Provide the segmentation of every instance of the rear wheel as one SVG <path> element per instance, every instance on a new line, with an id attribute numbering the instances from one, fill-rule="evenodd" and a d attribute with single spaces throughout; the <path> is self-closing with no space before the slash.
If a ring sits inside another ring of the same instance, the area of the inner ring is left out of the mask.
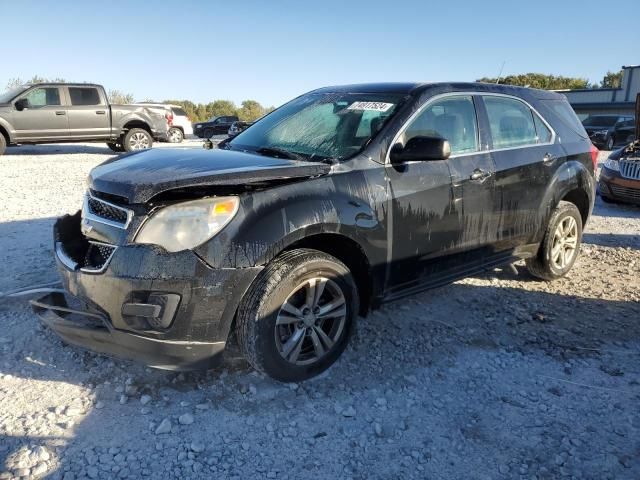
<path id="1" fill-rule="evenodd" d="M 119 143 L 107 143 L 107 145 L 112 151 L 120 153 L 120 152 L 124 152 L 124 150 L 123 146 Z"/>
<path id="2" fill-rule="evenodd" d="M 153 139 L 150 134 L 146 130 L 139 128 L 131 128 L 125 135 L 123 141 L 123 146 L 124 150 L 128 152 L 146 149 L 151 148 L 153 144 Z"/>
<path id="3" fill-rule="evenodd" d="M 572 267 L 578 255 L 582 236 L 582 219 L 579 209 L 573 204 L 562 200 L 552 214 L 544 237 L 536 256 L 526 260 L 526 266 L 531 274 L 545 280 L 554 280 L 567 274 Z"/>
<path id="4" fill-rule="evenodd" d="M 3 134 L 1 132 L 0 135 L 0 155 L 3 155 L 6 149 L 6 140 Z"/>
<path id="5" fill-rule="evenodd" d="M 179 128 L 173 127 L 169 129 L 168 134 L 168 141 L 171 143 L 180 143 L 184 140 L 184 136 L 183 132 Z"/>
<path id="6" fill-rule="evenodd" d="M 258 370 L 280 381 L 296 382 L 310 378 L 320 373 L 333 364 L 345 349 L 354 323 L 359 304 L 357 289 L 349 269 L 337 259 L 320 251 L 305 249 L 297 249 L 285 253 L 274 259 L 256 279 L 242 300 L 236 319 L 236 331 L 241 350 L 251 365 Z"/>

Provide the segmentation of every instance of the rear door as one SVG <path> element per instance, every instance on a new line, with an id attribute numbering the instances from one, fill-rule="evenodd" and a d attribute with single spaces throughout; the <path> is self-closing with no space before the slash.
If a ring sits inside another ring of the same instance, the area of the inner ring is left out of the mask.
<path id="1" fill-rule="evenodd" d="M 13 120 L 17 141 L 45 141 L 49 140 L 53 141 L 67 137 L 69 132 L 69 128 L 67 116 L 67 109 L 64 103 L 61 88 L 57 86 L 44 86 L 31 89 L 15 100 L 28 99 L 28 107 L 20 111 L 16 109 L 13 113 Z"/>
<path id="2" fill-rule="evenodd" d="M 68 86 L 67 91 L 70 105 L 68 111 L 70 136 L 75 139 L 109 139 L 111 134 L 111 128 L 110 111 L 108 103 L 102 90 L 92 86 Z"/>
<path id="3" fill-rule="evenodd" d="M 564 152 L 559 144 L 555 144 L 555 134 L 546 121 L 524 101 L 515 97 L 488 94 L 482 96 L 485 117 L 490 135 L 492 157 L 496 167 L 495 184 L 497 198 L 494 214 L 499 220 L 497 227 L 498 244 L 506 249 L 531 242 L 539 231 L 541 219 L 541 204 L 548 184 L 554 172 L 564 160 Z"/>

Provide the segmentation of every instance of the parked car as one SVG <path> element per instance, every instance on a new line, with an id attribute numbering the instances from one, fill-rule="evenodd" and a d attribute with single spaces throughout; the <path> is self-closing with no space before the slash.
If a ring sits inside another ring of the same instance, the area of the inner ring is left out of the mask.
<path id="1" fill-rule="evenodd" d="M 635 119 L 630 119 L 618 123 L 613 130 L 605 148 L 608 150 L 612 150 L 616 147 L 624 145 L 625 146 L 633 142 L 635 138 Z"/>
<path id="2" fill-rule="evenodd" d="M 163 140 L 167 138 L 168 122 L 164 115 L 155 113 L 143 106 L 127 105 L 110 105 L 103 86 L 94 84 L 45 83 L 32 85 L 24 85 L 0 94 L 0 155 L 5 152 L 5 147 L 20 144 L 31 144 L 73 142 L 105 142 L 114 151 L 130 151 L 151 148 L 154 140 Z"/>
<path id="3" fill-rule="evenodd" d="M 229 137 L 233 137 L 237 135 L 246 129 L 253 124 L 253 122 L 249 122 L 237 121 L 232 123 L 227 133 Z"/>
<path id="4" fill-rule="evenodd" d="M 184 141 L 185 136 L 193 135 L 193 129 L 191 121 L 186 111 L 180 105 L 166 104 L 161 104 L 145 102 L 141 102 L 137 105 L 145 106 L 149 108 L 159 109 L 163 109 L 167 111 L 169 119 L 169 127 L 167 139 L 170 143 L 180 143 Z"/>
<path id="5" fill-rule="evenodd" d="M 233 123 L 238 121 L 238 116 L 220 116 L 218 117 L 214 117 L 205 122 L 196 123 L 194 126 L 194 131 L 195 135 L 201 138 L 209 138 L 215 135 L 226 134 Z"/>
<path id="6" fill-rule="evenodd" d="M 631 135 L 626 138 L 627 144 L 610 155 L 601 170 L 599 178 L 599 193 L 604 202 L 622 202 L 640 204 L 640 93 L 636 99 L 636 119 L 632 128 L 628 126 L 623 127 L 627 132 L 634 131 Z"/>
<path id="7" fill-rule="evenodd" d="M 582 122 L 593 144 L 600 148 L 605 148 L 609 150 L 613 149 L 615 141 L 613 136 L 615 129 L 625 122 L 634 120 L 633 116 L 623 115 L 590 115 Z"/>
<path id="8" fill-rule="evenodd" d="M 55 291 L 32 304 L 45 323 L 69 343 L 171 369 L 207 367 L 233 336 L 253 367 L 281 381 L 301 381 L 319 373 L 335 362 L 345 348 L 358 314 L 365 315 L 371 308 L 522 258 L 533 275 L 549 281 L 567 275 L 578 256 L 583 228 L 592 211 L 595 188 L 594 172 L 597 152 L 564 96 L 553 92 L 490 84 L 439 83 L 432 84 L 394 83 L 321 88 L 294 99 L 214 150 L 155 150 L 104 163 L 91 171 L 82 211 L 60 218 L 54 226 L 55 256 L 66 293 Z"/>

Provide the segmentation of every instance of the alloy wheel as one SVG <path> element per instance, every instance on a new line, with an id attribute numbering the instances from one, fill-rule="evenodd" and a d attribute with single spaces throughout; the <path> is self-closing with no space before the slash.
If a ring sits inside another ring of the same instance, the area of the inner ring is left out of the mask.
<path id="1" fill-rule="evenodd" d="M 296 365 L 309 365 L 315 363 L 329 353 L 338 342 L 344 330 L 347 316 L 347 307 L 345 297 L 337 283 L 330 279 L 323 277 L 315 277 L 305 281 L 296 287 L 282 305 L 277 315 L 274 334 L 278 351 L 285 360 Z"/>
<path id="2" fill-rule="evenodd" d="M 148 149 L 150 146 L 149 137 L 142 133 L 137 132 L 130 136 L 129 142 L 130 148 L 134 150 Z"/>
<path id="3" fill-rule="evenodd" d="M 562 270 L 571 264 L 577 252 L 578 240 L 578 229 L 576 220 L 571 216 L 567 216 L 559 222 L 555 230 L 551 252 L 551 261 L 556 269 Z"/>

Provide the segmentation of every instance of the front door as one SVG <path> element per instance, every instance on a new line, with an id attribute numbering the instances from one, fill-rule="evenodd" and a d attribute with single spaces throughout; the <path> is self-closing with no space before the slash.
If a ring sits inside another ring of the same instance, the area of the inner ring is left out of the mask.
<path id="1" fill-rule="evenodd" d="M 59 87 L 48 86 L 33 88 L 20 97 L 16 101 L 24 99 L 28 101 L 26 108 L 13 111 L 13 117 L 17 142 L 57 140 L 62 137 L 67 137 L 69 132 L 67 109 L 62 100 L 61 92 Z"/>
<path id="2" fill-rule="evenodd" d="M 489 153 L 482 150 L 473 96 L 453 94 L 428 102 L 403 131 L 396 142 L 403 145 L 414 136 L 435 136 L 447 139 L 451 145 L 452 155 L 448 160 L 406 162 L 399 165 L 386 164 L 391 202 L 391 252 L 387 288 L 389 300 L 434 284 L 446 282 L 447 277 L 464 269 L 467 263 L 481 260 L 474 257 L 476 251 L 496 240 L 490 223 L 496 220 L 486 214 L 486 207 L 493 202 L 493 186 L 495 170 Z"/>

